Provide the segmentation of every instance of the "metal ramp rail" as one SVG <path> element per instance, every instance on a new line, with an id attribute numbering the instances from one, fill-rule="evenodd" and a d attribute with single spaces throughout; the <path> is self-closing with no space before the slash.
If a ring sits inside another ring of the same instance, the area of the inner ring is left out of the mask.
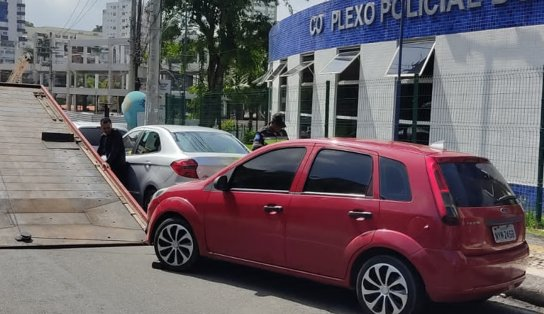
<path id="1" fill-rule="evenodd" d="M 135 201 L 71 122 L 44 87 L 29 85 L 0 84 L 0 248 L 63 246 L 99 246 L 143 244 L 145 239 L 145 214 Z"/>

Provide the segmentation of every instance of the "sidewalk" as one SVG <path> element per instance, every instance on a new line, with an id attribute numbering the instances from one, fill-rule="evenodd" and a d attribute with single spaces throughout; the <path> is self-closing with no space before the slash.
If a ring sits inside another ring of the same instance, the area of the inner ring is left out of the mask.
<path id="1" fill-rule="evenodd" d="M 526 279 L 520 286 L 507 292 L 506 295 L 511 297 L 540 307 L 544 307 L 544 237 L 540 237 L 532 234 L 527 233 L 526 239 L 529 245 L 530 249 L 529 263 L 528 264 Z"/>

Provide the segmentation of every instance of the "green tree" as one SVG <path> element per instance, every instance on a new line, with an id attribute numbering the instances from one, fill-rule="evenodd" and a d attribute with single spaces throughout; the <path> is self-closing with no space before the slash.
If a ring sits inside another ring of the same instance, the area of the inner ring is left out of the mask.
<path id="1" fill-rule="evenodd" d="M 206 1 L 198 0 L 164 0 L 164 7 L 166 20 L 174 20 L 181 21 L 181 15 L 187 11 L 191 24 L 198 26 L 200 32 L 205 41 L 205 46 L 208 57 L 206 78 L 209 91 L 220 92 L 225 84 L 225 75 L 238 58 L 255 44 L 260 44 L 267 42 L 268 32 L 272 24 L 262 16 L 254 16 L 248 12 L 255 3 L 268 4 L 276 2 L 276 0 L 210 0 Z M 174 23 L 167 24 L 172 26 L 171 34 L 182 34 L 182 23 Z M 259 37 L 257 43 L 253 40 Z M 253 54 L 246 54 L 243 56 L 250 56 Z M 241 62 L 237 64 L 246 64 Z"/>
<path id="2" fill-rule="evenodd" d="M 95 32 L 102 32 L 103 29 L 102 25 L 96 25 L 93 29 L 92 31 Z"/>

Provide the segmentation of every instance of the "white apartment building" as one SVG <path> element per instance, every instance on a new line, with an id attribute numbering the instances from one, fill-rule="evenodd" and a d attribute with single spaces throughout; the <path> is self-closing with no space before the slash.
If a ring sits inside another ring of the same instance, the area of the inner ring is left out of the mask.
<path id="1" fill-rule="evenodd" d="M 26 34 L 24 22 L 25 20 L 25 5 L 22 0 L 2 0 L 0 3 L 0 63 L 4 63 L 11 64 L 15 63 L 16 55 L 16 48 L 18 43 L 26 41 Z"/>
<path id="2" fill-rule="evenodd" d="M 266 5 L 259 2 L 256 2 L 253 7 L 253 11 L 257 13 L 260 13 L 264 15 L 269 17 L 272 22 L 278 21 L 277 20 L 277 4 L 273 3 Z"/>
<path id="3" fill-rule="evenodd" d="M 102 27 L 103 38 L 130 38 L 131 10 L 131 0 L 120 0 L 116 2 L 111 2 L 106 4 L 106 9 L 103 10 Z"/>

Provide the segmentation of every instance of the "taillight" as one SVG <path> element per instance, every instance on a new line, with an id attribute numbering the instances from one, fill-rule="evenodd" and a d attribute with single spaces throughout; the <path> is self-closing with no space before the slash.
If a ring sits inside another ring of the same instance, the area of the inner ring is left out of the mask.
<path id="1" fill-rule="evenodd" d="M 431 184 L 435 198 L 439 213 L 443 222 L 449 225 L 455 225 L 459 223 L 459 214 L 454 202 L 448 186 L 439 165 L 435 160 L 431 159 L 427 161 L 428 172 L 431 177 Z"/>
<path id="2" fill-rule="evenodd" d="M 174 172 L 180 176 L 189 178 L 193 178 L 198 179 L 197 169 L 198 165 L 198 164 L 195 160 L 191 159 L 186 159 L 188 160 L 180 160 L 172 162 L 170 166 L 174 171 Z"/>

